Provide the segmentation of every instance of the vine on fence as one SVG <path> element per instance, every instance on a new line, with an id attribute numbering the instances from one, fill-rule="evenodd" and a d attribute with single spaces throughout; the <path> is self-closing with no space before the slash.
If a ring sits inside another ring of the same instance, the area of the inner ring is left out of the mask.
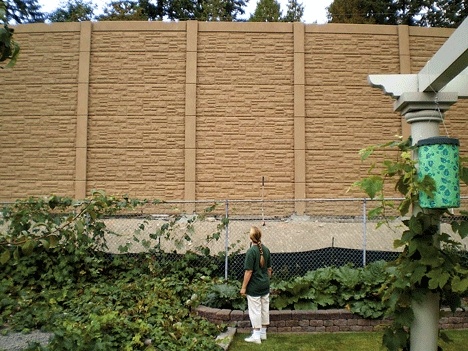
<path id="1" fill-rule="evenodd" d="M 414 316 L 412 308 L 412 301 L 419 301 L 430 292 L 440 294 L 441 298 L 453 311 L 461 305 L 461 297 L 468 289 L 468 267 L 462 264 L 460 256 L 461 245 L 447 233 L 439 233 L 439 221 L 442 215 L 450 218 L 452 231 L 459 234 L 462 239 L 468 236 L 468 211 L 460 211 L 461 216 L 454 216 L 447 210 L 434 210 L 420 209 L 408 217 L 411 206 L 417 204 L 420 190 L 432 198 L 436 187 L 434 180 L 429 175 L 419 180 L 417 172 L 417 162 L 410 156 L 415 149 L 409 140 L 399 140 L 362 149 L 360 153 L 362 161 L 368 159 L 375 151 L 389 148 L 398 150 L 394 159 L 385 159 L 379 167 L 375 162 L 371 165 L 368 176 L 354 184 L 363 190 L 370 198 L 379 200 L 380 205 L 370 211 L 369 216 L 381 218 L 379 225 L 388 223 L 391 211 L 397 209 L 406 227 L 400 239 L 395 241 L 395 248 L 403 248 L 402 252 L 396 261 L 389 265 L 390 279 L 382 287 L 383 299 L 388 308 L 387 315 L 393 317 L 393 322 L 386 330 L 383 337 L 383 344 L 389 351 L 408 350 L 410 329 Z M 385 193 L 388 189 L 388 181 L 394 181 L 396 191 L 403 195 L 404 199 L 398 203 L 386 199 Z M 462 165 L 460 169 L 460 179 L 468 185 L 468 169 Z M 468 160 L 461 158 L 461 163 Z"/>
<path id="2" fill-rule="evenodd" d="M 165 226 L 151 233 L 152 238 L 146 243 L 148 250 L 138 255 L 126 254 L 111 254 L 107 249 L 106 239 L 111 235 L 118 235 L 106 227 L 106 219 L 122 212 L 141 211 L 142 207 L 153 202 L 110 196 L 101 191 L 95 191 L 90 198 L 80 201 L 57 196 L 21 200 L 3 209 L 0 221 L 0 327 L 27 332 L 33 329 L 40 329 L 54 332 L 54 337 L 45 349 L 62 351 L 111 350 L 155 350 L 161 346 L 166 350 L 200 349 L 214 351 L 219 349 L 213 336 L 219 333 L 221 327 L 213 325 L 191 311 L 205 297 L 216 264 L 207 264 L 206 250 L 185 251 L 184 255 L 163 252 L 155 244 L 160 236 L 172 240 L 174 224 L 181 216 L 176 216 Z M 191 241 L 194 219 L 184 225 L 185 232 L 177 240 Z M 218 240 L 224 219 L 217 232 L 207 236 L 205 241 Z M 134 233 L 137 240 L 145 228 L 144 220 Z M 210 213 L 208 208 L 202 216 Z"/>

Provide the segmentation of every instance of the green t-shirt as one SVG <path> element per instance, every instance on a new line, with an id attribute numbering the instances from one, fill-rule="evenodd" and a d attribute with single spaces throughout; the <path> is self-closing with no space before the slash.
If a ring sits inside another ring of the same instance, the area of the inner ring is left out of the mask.
<path id="1" fill-rule="evenodd" d="M 256 244 L 253 244 L 247 251 L 244 264 L 244 270 L 249 270 L 253 271 L 251 278 L 247 286 L 246 290 L 246 294 L 254 297 L 263 296 L 269 293 L 270 289 L 270 279 L 268 275 L 268 268 L 271 268 L 271 258 L 269 249 L 266 246 L 262 245 L 265 262 L 265 264 L 263 268 L 260 267 L 260 252 Z"/>

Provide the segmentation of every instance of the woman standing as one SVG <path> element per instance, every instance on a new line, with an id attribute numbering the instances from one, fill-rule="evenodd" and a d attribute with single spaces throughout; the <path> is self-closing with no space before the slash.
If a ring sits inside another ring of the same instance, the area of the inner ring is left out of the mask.
<path id="1" fill-rule="evenodd" d="M 262 340 L 266 340 L 266 330 L 269 323 L 269 304 L 270 278 L 272 273 L 270 252 L 268 248 L 261 243 L 261 239 L 262 233 L 258 227 L 252 226 L 250 232 L 251 247 L 247 251 L 244 264 L 244 275 L 242 287 L 240 291 L 242 296 L 247 296 L 248 307 L 249 315 L 253 330 L 253 334 L 244 341 L 260 344 Z"/>

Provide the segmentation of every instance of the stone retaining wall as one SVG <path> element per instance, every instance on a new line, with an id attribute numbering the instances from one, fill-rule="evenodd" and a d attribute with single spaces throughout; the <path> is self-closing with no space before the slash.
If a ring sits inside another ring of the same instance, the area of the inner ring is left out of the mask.
<path id="1" fill-rule="evenodd" d="M 270 321 L 269 332 L 277 333 L 298 332 L 344 332 L 379 331 L 385 326 L 389 324 L 389 320 L 383 320 L 379 319 L 375 320 L 363 318 L 348 311 L 343 309 L 330 309 L 328 310 L 319 310 L 315 311 L 309 310 L 274 310 L 270 311 Z M 251 330 L 250 322 L 247 311 L 210 308 L 205 306 L 201 306 L 196 309 L 199 315 L 216 324 L 224 324 L 237 328 L 238 332 L 243 333 L 247 333 Z M 440 329 L 468 329 L 468 312 L 460 310 L 454 313 L 446 310 L 441 312 Z"/>

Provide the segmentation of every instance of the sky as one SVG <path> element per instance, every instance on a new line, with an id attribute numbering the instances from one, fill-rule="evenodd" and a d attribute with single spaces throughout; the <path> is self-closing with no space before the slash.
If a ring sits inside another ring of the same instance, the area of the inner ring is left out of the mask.
<path id="1" fill-rule="evenodd" d="M 326 7 L 328 7 L 333 0 L 299 0 L 303 4 L 304 10 L 303 22 L 308 23 L 315 23 L 322 24 L 327 22 L 326 11 Z M 42 7 L 42 11 L 47 12 L 51 12 L 59 6 L 61 2 L 68 2 L 65 0 L 39 0 L 38 2 Z M 246 8 L 246 14 L 248 18 L 251 13 L 253 13 L 256 7 L 257 0 L 250 0 Z M 98 5 L 98 11 L 101 10 L 102 6 L 111 0 L 93 0 L 93 4 L 94 3 Z M 286 13 L 287 5 L 288 0 L 277 0 L 281 4 L 281 8 L 283 15 Z"/>

